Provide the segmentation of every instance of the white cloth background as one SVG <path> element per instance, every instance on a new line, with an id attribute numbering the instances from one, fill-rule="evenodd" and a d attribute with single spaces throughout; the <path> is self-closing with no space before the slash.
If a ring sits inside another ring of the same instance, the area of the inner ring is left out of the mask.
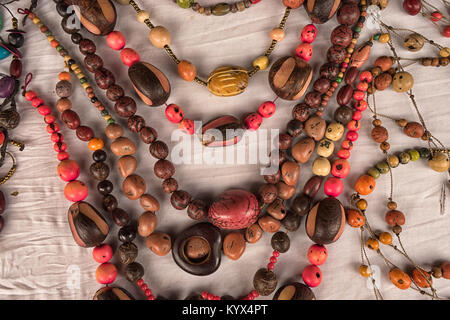
<path id="1" fill-rule="evenodd" d="M 11 136 L 26 143 L 26 149 L 22 153 L 11 147 L 18 162 L 17 174 L 1 188 L 8 198 L 4 229 L 0 235 L 0 299 L 90 299 L 101 285 L 96 283 L 94 274 L 98 265 L 92 258 L 92 249 L 79 248 L 72 239 L 67 221 L 67 209 L 70 204 L 63 196 L 64 183 L 56 175 L 57 159 L 41 117 L 21 96 L 18 103 L 21 116 L 20 126 L 12 132 Z M 172 0 L 160 1 L 139 0 L 139 4 L 150 12 L 153 24 L 166 26 L 172 32 L 172 47 L 179 57 L 193 62 L 203 79 L 216 67 L 228 64 L 249 67 L 253 59 L 265 51 L 269 43 L 268 33 L 280 22 L 284 9 L 279 0 L 265 0 L 242 13 L 218 17 L 208 17 L 178 7 Z M 438 262 L 450 261 L 450 214 L 439 215 L 440 187 L 448 177 L 430 170 L 424 160 L 395 169 L 395 199 L 406 216 L 403 238 L 409 253 L 420 264 L 429 267 Z M 125 35 L 128 45 L 139 52 L 142 60 L 150 62 L 166 73 L 172 83 L 172 93 L 168 103 L 177 103 L 191 119 L 206 121 L 222 114 L 240 115 L 256 110 L 259 104 L 274 97 L 267 82 L 268 71 L 258 72 L 242 95 L 229 98 L 216 97 L 195 83 L 186 83 L 178 77 L 175 66 L 165 53 L 149 44 L 147 27 L 136 22 L 134 10 L 129 6 L 116 5 L 119 17 L 116 28 Z M 219 270 L 210 276 L 198 277 L 187 274 L 177 267 L 170 255 L 159 258 L 147 249 L 143 239 L 136 240 L 140 250 L 137 261 L 144 265 L 146 272 L 145 278 L 156 295 L 183 300 L 190 292 L 205 290 L 221 295 L 228 294 L 237 297 L 251 291 L 254 272 L 267 264 L 271 251 L 269 234 L 265 234 L 260 242 L 248 246 L 242 258 L 234 262 L 224 256 Z M 313 291 L 319 299 L 374 299 L 373 294 L 357 271 L 360 261 L 359 232 L 347 226 L 340 240 L 328 246 L 329 258 L 322 267 L 323 283 Z M 446 144 L 450 145 L 449 107 L 450 89 L 449 68 L 424 67 L 417 64 L 407 69 L 415 76 L 414 91 L 419 105 L 430 130 Z M 216 196 L 225 189 L 233 187 L 249 188 L 263 182 L 256 165 L 214 166 L 184 165 L 177 167 L 176 177 L 182 188 L 194 195 Z M 34 72 L 31 87 L 53 108 L 57 99 L 54 89 L 58 74 L 63 68 L 63 61 L 35 26 L 29 23 L 24 28 L 27 32 L 25 45 L 21 50 L 24 55 L 24 72 Z M 127 133 L 138 145 L 139 174 L 145 177 L 151 193 L 157 196 L 161 203 L 158 230 L 175 234 L 193 223 L 184 212 L 173 210 L 152 171 L 154 160 L 148 155 L 148 146 L 140 142 L 135 134 Z M 362 128 L 351 158 L 352 171 L 345 181 L 345 190 L 340 198 L 346 206 L 356 178 L 383 158 L 377 144 L 370 139 L 371 115 L 365 111 L 362 121 Z M 301 281 L 301 272 L 307 264 L 306 251 L 311 244 L 302 227 L 291 235 L 291 249 L 279 259 L 275 269 L 280 285 L 290 280 Z M 402 10 L 401 1 L 396 0 L 382 13 L 384 21 L 398 27 L 409 27 L 445 46 L 450 46 L 450 41 L 440 35 L 432 24 L 419 16 L 411 17 Z M 88 201 L 101 208 L 95 184 L 86 174 L 92 160 L 86 144 L 78 140 L 74 133 L 61 126 L 72 158 L 79 162 L 83 172 L 81 179 L 88 182 L 91 191 Z M 304 8 L 292 11 L 286 26 L 287 37 L 275 49 L 271 61 L 292 53 L 299 43 L 300 30 L 310 22 Z M 417 117 L 407 96 L 387 90 L 378 96 L 378 111 L 415 121 Z M 368 215 L 375 229 L 386 230 L 385 205 L 389 190 L 389 178 L 385 176 L 377 181 L 376 191 L 369 197 Z M 39 1 L 38 14 L 67 49 L 81 62 L 82 56 L 63 31 L 53 1 Z M 118 52 L 114 52 L 106 46 L 104 38 L 94 37 L 97 47 L 106 67 L 113 71 L 117 82 L 138 100 L 129 83 L 126 68 L 120 61 Z M 80 115 L 83 123 L 92 127 L 103 137 L 104 122 L 74 80 L 73 107 Z M 145 116 L 147 123 L 157 129 L 161 139 L 169 143 L 172 127 L 165 118 L 163 108 L 150 108 L 139 102 L 138 113 Z M 412 290 L 402 291 L 392 285 L 387 278 L 388 270 L 380 258 L 371 253 L 372 261 L 381 268 L 381 289 L 386 299 L 421 299 L 420 294 Z M 338 22 L 334 18 L 326 24 L 318 26 L 319 34 L 313 45 L 315 54 L 310 64 L 317 70 L 325 60 L 325 54 L 330 44 L 329 35 Z M 392 151 L 399 152 L 412 147 L 424 146 L 423 142 L 406 137 L 392 121 L 383 120 L 389 131 Z M 130 201 L 120 194 L 121 179 L 114 168 L 112 156 L 107 159 L 112 169 L 110 179 L 116 184 L 114 194 L 121 204 L 136 220 L 142 211 L 138 203 Z M 263 128 L 283 128 L 289 119 L 294 102 L 277 100 L 277 113 L 270 119 L 264 121 Z M 403 57 L 437 56 L 436 48 L 427 46 L 416 55 L 401 48 L 402 40 L 393 39 Z M 124 278 L 122 271 L 116 282 L 141 299 L 143 295 Z M 80 270 L 79 288 L 72 289 L 67 284 L 72 268 Z M 436 287 L 442 296 L 450 297 L 449 280 L 436 280 Z M 370 63 L 379 55 L 391 55 L 387 47 L 375 42 Z M 408 267 L 407 261 L 387 247 L 384 252 L 401 267 Z M 302 168 L 299 190 L 311 175 L 311 161 Z M 111 221 L 112 230 L 106 242 L 117 245 L 117 229 Z M 325 118 L 330 120 L 336 104 L 334 96 L 325 113 Z M 9 57 L 0 63 L 0 70 L 7 74 L 10 61 Z M 373 31 L 364 29 L 359 42 L 367 40 Z M 2 9 L 6 30 L 11 26 L 7 13 Z M 22 1 L 15 7 L 28 5 L 28 1 Z M 104 98 L 107 107 L 111 110 L 113 105 Z M 202 0 L 202 5 L 216 1 Z M 96 90 L 103 99 L 104 92 Z M 10 195 L 17 190 L 18 196 Z"/>

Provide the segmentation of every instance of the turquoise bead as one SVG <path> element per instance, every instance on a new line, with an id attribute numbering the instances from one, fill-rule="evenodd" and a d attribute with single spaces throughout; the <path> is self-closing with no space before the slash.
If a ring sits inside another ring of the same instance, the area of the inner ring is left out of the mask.
<path id="1" fill-rule="evenodd" d="M 2 60 L 9 56 L 11 54 L 9 50 L 5 49 L 4 47 L 0 47 L 0 60 Z"/>

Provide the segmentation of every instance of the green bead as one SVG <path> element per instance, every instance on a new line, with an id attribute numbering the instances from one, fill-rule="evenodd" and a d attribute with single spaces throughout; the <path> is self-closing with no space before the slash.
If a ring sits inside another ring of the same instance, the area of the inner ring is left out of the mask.
<path id="1" fill-rule="evenodd" d="M 81 85 L 82 84 L 87 82 L 87 79 L 83 77 L 84 78 L 79 79 Z"/>
<path id="2" fill-rule="evenodd" d="M 379 40 L 379 39 L 381 35 L 382 34 L 375 34 L 373 37 L 374 40 Z"/>
<path id="3" fill-rule="evenodd" d="M 342 82 L 342 78 L 339 77 L 334 80 L 338 83 L 341 83 Z"/>
<path id="4" fill-rule="evenodd" d="M 381 175 L 379 170 L 376 168 L 370 168 L 367 172 L 367 174 L 374 178 L 374 179 L 378 179 L 380 176 Z"/>
<path id="5" fill-rule="evenodd" d="M 400 163 L 403 164 L 408 164 L 411 159 L 411 158 L 410 154 L 406 152 L 403 152 L 399 154 Z"/>
<path id="6" fill-rule="evenodd" d="M 428 160 L 431 156 L 431 153 L 429 149 L 425 148 L 421 148 L 419 151 L 420 155 L 421 158 L 426 159 Z"/>
<path id="7" fill-rule="evenodd" d="M 360 33 L 361 32 L 361 28 L 357 26 L 355 26 L 353 30 L 355 32 Z"/>
<path id="8" fill-rule="evenodd" d="M 115 122 L 116 121 L 112 118 L 110 119 L 108 119 L 107 122 L 109 124 L 114 124 Z"/>
<path id="9" fill-rule="evenodd" d="M 194 0 L 177 0 L 177 4 L 182 8 L 186 9 L 191 7 L 194 4 Z"/>
<path id="10" fill-rule="evenodd" d="M 416 150 L 412 149 L 408 151 L 409 154 L 411 158 L 411 161 L 416 161 L 420 159 L 420 153 Z"/>
<path id="11" fill-rule="evenodd" d="M 64 48 L 60 45 L 59 44 L 56 48 L 56 49 L 58 52 L 62 50 Z"/>
<path id="12" fill-rule="evenodd" d="M 376 167 L 380 172 L 381 174 L 385 174 L 389 172 L 390 170 L 388 163 L 385 161 L 381 162 L 376 165 Z"/>
<path id="13" fill-rule="evenodd" d="M 45 32 L 45 34 L 47 37 L 52 35 L 52 32 L 49 30 Z"/>

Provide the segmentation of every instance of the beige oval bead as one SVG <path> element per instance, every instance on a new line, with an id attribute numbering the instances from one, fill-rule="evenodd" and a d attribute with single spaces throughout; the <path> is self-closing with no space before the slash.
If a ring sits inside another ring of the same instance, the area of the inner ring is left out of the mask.
<path id="1" fill-rule="evenodd" d="M 182 79 L 189 82 L 194 80 L 197 74 L 195 66 L 190 62 L 185 60 L 181 60 L 177 67 L 178 71 L 178 73 Z"/>
<path id="2" fill-rule="evenodd" d="M 246 246 L 245 240 L 243 235 L 239 232 L 231 232 L 225 236 L 223 243 L 223 250 L 225 255 L 229 258 L 233 260 L 237 260 L 241 257 L 245 250 Z"/>
<path id="3" fill-rule="evenodd" d="M 328 159 L 323 157 L 319 157 L 315 159 L 313 163 L 312 170 L 315 175 L 322 176 L 326 176 L 330 173 L 331 167 L 331 165 Z"/>
<path id="4" fill-rule="evenodd" d="M 124 137 L 120 137 L 111 143 L 110 150 L 117 156 L 133 155 L 136 151 L 136 147 L 133 142 L 129 139 Z"/>
<path id="5" fill-rule="evenodd" d="M 290 186 L 283 182 L 279 182 L 277 185 L 278 189 L 278 195 L 280 199 L 286 200 L 290 199 L 294 195 L 296 190 L 294 186 Z"/>
<path id="6" fill-rule="evenodd" d="M 259 218 L 258 223 L 262 230 L 266 232 L 273 233 L 279 231 L 279 230 L 281 226 L 281 222 L 272 217 L 268 215 L 262 216 L 264 217 Z"/>
<path id="7" fill-rule="evenodd" d="M 276 199 L 275 201 L 270 204 L 267 208 L 267 213 L 271 215 L 274 218 L 278 220 L 282 220 L 286 215 L 286 210 L 284 206 L 283 201 L 280 199 Z"/>
<path id="8" fill-rule="evenodd" d="M 160 207 L 159 201 L 156 198 L 149 194 L 143 194 L 140 198 L 140 204 L 143 209 L 147 211 L 150 211 L 155 212 L 159 211 Z"/>
<path id="9" fill-rule="evenodd" d="M 285 33 L 282 29 L 278 28 L 273 28 L 270 33 L 270 37 L 272 40 L 281 41 L 285 38 Z"/>
<path id="10" fill-rule="evenodd" d="M 143 237 L 146 237 L 153 233 L 157 225 L 157 217 L 155 213 L 153 212 L 145 211 L 139 218 L 137 231 L 138 229 L 138 234 Z"/>
<path id="11" fill-rule="evenodd" d="M 263 231 L 259 225 L 255 223 L 247 228 L 245 232 L 245 237 L 248 243 L 255 243 L 259 241 L 261 238 L 263 234 Z"/>
<path id="12" fill-rule="evenodd" d="M 137 14 L 137 20 L 142 23 L 145 23 L 145 19 L 146 20 L 150 18 L 150 16 L 148 12 L 144 10 L 140 10 Z"/>
<path id="13" fill-rule="evenodd" d="M 158 48 L 164 48 L 164 46 L 169 45 L 170 45 L 171 41 L 171 37 L 170 33 L 165 27 L 161 26 L 157 26 L 151 30 L 149 35 L 149 39 L 152 44 L 153 45 Z"/>
<path id="14" fill-rule="evenodd" d="M 126 155 L 128 156 L 122 156 L 117 162 L 117 168 L 119 172 L 120 175 L 124 178 L 125 178 L 134 173 L 137 167 L 137 162 L 136 158 L 130 155 Z"/>
<path id="15" fill-rule="evenodd" d="M 319 156 L 327 158 L 331 156 L 333 154 L 335 146 L 333 142 L 334 141 L 332 141 L 328 139 L 322 139 L 322 140 L 318 142 L 317 148 L 316 151 Z"/>
<path id="16" fill-rule="evenodd" d="M 142 177 L 138 175 L 132 174 L 125 179 L 122 184 L 122 189 L 126 197 L 131 200 L 136 200 L 138 199 L 145 193 L 146 189 L 146 183 L 145 181 Z"/>
<path id="17" fill-rule="evenodd" d="M 327 127 L 325 133 L 325 137 L 330 140 L 333 141 L 337 141 L 342 138 L 343 135 L 345 130 L 344 126 L 340 123 L 336 122 L 331 122 Z"/>
<path id="18" fill-rule="evenodd" d="M 287 185 L 291 186 L 295 186 L 298 181 L 300 173 L 300 167 L 298 163 L 293 161 L 287 161 L 282 164 L 281 171 L 281 173 L 283 180 Z"/>
<path id="19" fill-rule="evenodd" d="M 108 138 L 112 140 L 115 140 L 123 135 L 124 130 L 123 129 L 119 124 L 113 123 L 115 124 L 108 124 L 108 125 L 105 130 L 105 133 Z"/>
<path id="20" fill-rule="evenodd" d="M 146 242 L 147 247 L 154 253 L 159 256 L 164 256 L 168 254 L 170 252 L 172 244 L 170 235 L 166 234 L 167 233 L 155 232 L 157 233 L 153 233 L 147 237 Z"/>
<path id="21" fill-rule="evenodd" d="M 433 156 L 428 162 L 429 165 L 432 170 L 439 172 L 445 172 L 449 169 L 450 163 L 448 158 L 444 153 L 440 152 L 436 152 Z"/>
<path id="22" fill-rule="evenodd" d="M 254 60 L 252 64 L 254 68 L 258 67 L 260 71 L 261 70 L 266 70 L 269 65 L 269 58 L 266 56 L 259 56 Z"/>

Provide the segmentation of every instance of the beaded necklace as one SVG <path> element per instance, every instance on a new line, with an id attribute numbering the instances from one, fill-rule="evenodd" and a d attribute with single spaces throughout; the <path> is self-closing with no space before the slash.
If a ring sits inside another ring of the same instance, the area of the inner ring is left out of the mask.
<path id="1" fill-rule="evenodd" d="M 215 5 L 203 6 L 193 0 L 173 0 L 178 6 L 185 9 L 192 8 L 192 10 L 200 14 L 203 14 L 207 16 L 213 15 L 216 16 L 223 16 L 229 13 L 234 13 L 241 12 L 248 8 L 253 4 L 258 4 L 261 0 L 253 0 L 237 1 L 231 4 L 227 3 L 221 2 Z M 127 4 L 128 0 L 121 1 L 117 1 L 122 4 Z"/>

